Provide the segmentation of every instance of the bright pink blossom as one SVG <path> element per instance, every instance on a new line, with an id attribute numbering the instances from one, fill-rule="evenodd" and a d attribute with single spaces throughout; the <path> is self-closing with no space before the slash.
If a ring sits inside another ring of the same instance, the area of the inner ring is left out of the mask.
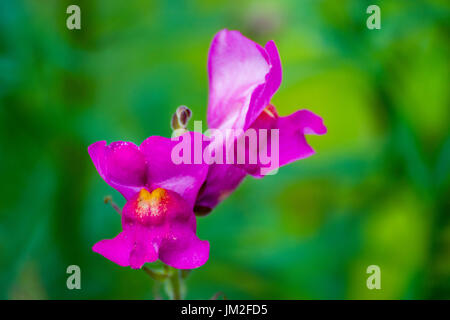
<path id="1" fill-rule="evenodd" d="M 198 239 L 196 235 L 196 222 L 193 210 L 194 203 L 199 190 L 205 179 L 208 168 L 206 164 L 174 164 L 171 159 L 171 152 L 176 142 L 164 137 L 153 136 L 148 138 L 139 146 L 129 142 L 114 142 L 107 146 L 105 141 L 99 141 L 89 146 L 88 151 L 99 173 L 108 184 L 116 189 L 126 198 L 127 202 L 122 211 L 122 223 L 123 231 L 114 238 L 100 241 L 93 246 L 93 250 L 121 266 L 130 266 L 136 269 L 141 267 L 144 263 L 153 262 L 159 259 L 168 265 L 181 269 L 192 269 L 201 266 L 209 259 L 209 243 Z M 193 141 L 195 135 L 202 134 L 190 132 L 185 135 L 191 135 Z"/>
<path id="2" fill-rule="evenodd" d="M 208 126 L 215 129 L 241 129 L 245 131 L 250 128 L 257 129 L 279 129 L 279 166 L 314 155 L 314 151 L 305 139 L 305 134 L 325 134 L 327 130 L 323 123 L 322 118 L 307 110 L 300 110 L 288 116 L 279 116 L 274 106 L 270 103 L 272 97 L 278 89 L 281 83 L 282 75 L 281 63 L 275 42 L 270 41 L 263 47 L 241 35 L 238 31 L 222 30 L 215 35 L 210 48 L 208 62 L 209 84 L 209 100 L 207 116 Z M 265 166 L 259 163 L 246 165 L 224 164 L 214 164 L 210 166 L 207 178 L 196 202 L 195 212 L 199 214 L 207 213 L 236 188 L 247 174 L 260 177 L 260 169 Z M 247 150 L 247 153 L 255 151 Z"/>

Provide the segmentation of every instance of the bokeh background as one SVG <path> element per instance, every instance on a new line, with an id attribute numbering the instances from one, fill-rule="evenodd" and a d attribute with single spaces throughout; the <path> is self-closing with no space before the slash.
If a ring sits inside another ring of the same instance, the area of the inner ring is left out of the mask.
<path id="1" fill-rule="evenodd" d="M 450 298 L 450 239 L 449 30 L 449 1 L 277 0 L 233 1 L 55 0 L 1 0 L 0 13 L 0 299 L 152 299 L 154 282 L 143 271 L 123 268 L 90 251 L 96 241 L 116 235 L 120 229 L 120 218 L 102 199 L 109 194 L 122 206 L 123 198 L 100 178 L 88 156 L 87 145 L 99 140 L 127 140 L 139 143 L 151 135 L 171 136 L 169 121 L 176 107 L 184 103 L 194 111 L 194 120 L 205 120 L 208 90 L 206 60 L 211 38 L 221 28 L 236 29 L 262 44 L 274 38 L 281 54 L 284 80 L 273 101 L 282 116 L 304 107 L 322 116 L 329 131 L 325 136 L 307 138 L 318 154 L 283 168 L 276 175 L 259 180 L 249 178 L 209 216 L 198 219 L 198 236 L 211 242 L 211 258 L 205 266 L 193 272 L 187 280 L 187 298 L 208 299 L 220 290 L 233 299 L 387 299 Z M 82 29 L 70 31 L 66 28 L 66 7 L 72 3 L 81 6 Z M 66 267 L 73 264 L 81 266 L 82 290 L 66 289 Z M 381 6 L 381 30 L 366 29 L 366 7 L 372 3 Z M 373 263 L 381 268 L 381 290 L 366 289 L 366 268 Z"/>

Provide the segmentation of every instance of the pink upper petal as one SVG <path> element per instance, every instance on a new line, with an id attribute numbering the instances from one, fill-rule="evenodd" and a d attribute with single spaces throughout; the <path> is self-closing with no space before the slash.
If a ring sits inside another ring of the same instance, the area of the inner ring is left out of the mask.
<path id="1" fill-rule="evenodd" d="M 191 147 L 191 157 L 195 149 L 194 144 L 196 139 L 202 139 L 202 133 L 189 132 L 181 136 L 179 141 L 173 141 L 168 138 L 156 136 L 149 137 L 141 144 L 140 149 L 148 163 L 147 184 L 150 189 L 154 189 L 159 187 L 176 192 L 183 197 L 188 204 L 193 208 L 198 192 L 204 181 L 208 170 L 208 165 L 204 163 L 195 164 L 192 158 L 190 164 L 181 163 L 176 165 L 172 158 L 172 149 L 184 138 L 188 139 Z M 203 155 L 203 148 L 198 151 Z"/>
<path id="2" fill-rule="evenodd" d="M 265 48 L 241 35 L 238 31 L 221 30 L 214 38 L 211 45 L 208 59 L 209 87 L 208 123 L 210 128 L 234 128 L 241 129 L 248 128 L 268 103 L 275 92 L 278 88 L 281 81 L 281 65 L 276 48 L 273 42 L 269 42 Z"/>
<path id="3" fill-rule="evenodd" d="M 145 159 L 136 145 L 130 142 L 126 142 L 120 141 L 111 143 L 110 145 L 106 145 L 106 141 L 98 141 L 88 147 L 88 152 L 97 170 L 102 178 L 111 186 L 117 190 L 127 199 L 131 197 L 144 186 L 147 180 L 147 168 Z"/>
<path id="4" fill-rule="evenodd" d="M 267 63 L 271 66 L 269 71 L 266 75 L 264 85 L 259 86 L 253 93 L 249 109 L 247 113 L 244 128 L 245 129 L 249 128 L 258 117 L 267 105 L 269 104 L 272 97 L 279 88 L 282 80 L 282 71 L 281 62 L 277 48 L 274 41 L 270 41 L 266 44 L 265 48 L 267 55 Z"/>

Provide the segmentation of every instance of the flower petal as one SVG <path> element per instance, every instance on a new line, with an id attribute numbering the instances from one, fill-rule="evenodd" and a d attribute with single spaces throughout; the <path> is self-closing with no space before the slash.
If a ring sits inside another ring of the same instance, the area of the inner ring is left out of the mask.
<path id="1" fill-rule="evenodd" d="M 92 249 L 95 252 L 100 254 L 106 258 L 121 266 L 130 266 L 135 269 L 141 268 L 143 264 L 147 262 L 153 262 L 157 260 L 157 254 L 149 241 L 145 241 L 147 237 L 144 229 L 139 232 L 128 230 L 120 233 L 114 238 L 100 241 L 95 244 Z"/>
<path id="2" fill-rule="evenodd" d="M 276 48 L 275 42 L 272 40 L 266 44 L 265 49 L 268 55 L 271 68 L 269 73 L 266 78 L 266 94 L 271 97 L 279 88 L 281 84 L 282 80 L 282 69 L 281 62 L 277 47 Z M 258 114 L 256 117 L 260 115 Z"/>
<path id="3" fill-rule="evenodd" d="M 161 261 L 168 265 L 178 269 L 192 269 L 197 268 L 205 264 L 209 257 L 209 242 L 200 240 L 192 230 L 183 230 L 186 229 L 180 226 L 178 230 L 172 231 L 171 235 L 162 241 L 159 252 L 159 257 Z"/>
<path id="4" fill-rule="evenodd" d="M 245 171 L 232 164 L 212 164 L 210 166 L 206 180 L 199 193 L 194 209 L 195 215 L 206 215 L 223 200 L 228 197 L 232 191 L 238 187 L 246 175 Z"/>
<path id="5" fill-rule="evenodd" d="M 282 79 L 282 71 L 281 62 L 277 48 L 274 41 L 270 41 L 266 44 L 265 48 L 267 55 L 267 62 L 270 66 L 270 71 L 266 75 L 264 85 L 259 86 L 252 94 L 252 98 L 246 118 L 244 129 L 248 129 L 259 116 L 266 106 L 269 104 L 272 97 L 280 87 Z"/>
<path id="6" fill-rule="evenodd" d="M 270 101 L 273 94 L 277 89 L 281 80 L 281 67 L 275 45 L 269 41 L 266 49 L 245 37 L 237 31 L 221 30 L 214 38 L 210 48 L 208 61 L 209 87 L 208 123 L 210 128 L 228 128 L 247 129 Z"/>
<path id="7" fill-rule="evenodd" d="M 112 261 L 121 266 L 130 266 L 129 260 L 133 242 L 124 232 L 120 232 L 115 238 L 102 240 L 98 242 L 93 246 L 92 250 L 97 253 Z"/>
<path id="8" fill-rule="evenodd" d="M 111 186 L 117 190 L 127 199 L 131 197 L 145 185 L 147 173 L 145 159 L 136 145 L 130 142 L 126 142 L 120 141 L 111 143 L 110 145 L 106 145 L 106 141 L 98 141 L 88 147 L 88 152 L 97 170 L 102 178 Z"/>
<path id="9" fill-rule="evenodd" d="M 251 129 L 255 129 L 259 134 L 259 129 L 268 129 L 267 142 L 263 144 L 258 133 L 257 138 L 258 142 L 256 148 L 249 148 L 246 144 L 246 164 L 238 166 L 253 176 L 260 177 L 267 174 L 271 171 L 294 161 L 308 157 L 314 154 L 314 150 L 307 142 L 305 136 L 307 134 L 323 135 L 327 132 L 326 128 L 321 117 L 308 110 L 300 110 L 288 116 L 283 117 L 279 117 L 274 106 L 269 105 L 253 124 Z M 272 150 L 270 129 L 279 129 L 279 138 L 278 151 L 276 147 Z M 268 155 L 272 162 L 261 164 L 261 154 Z M 257 164 L 248 164 L 249 153 L 253 153 L 253 157 L 257 159 Z"/>
<path id="10" fill-rule="evenodd" d="M 130 253 L 130 267 L 134 269 L 139 269 L 146 263 L 150 263 L 156 261 L 158 258 L 157 247 L 158 249 L 157 243 L 155 246 L 155 242 L 154 235 L 152 234 L 152 230 L 140 225 L 136 225 L 132 231 L 135 241 L 133 245 L 133 248 Z"/>
<path id="11" fill-rule="evenodd" d="M 205 180 L 208 169 L 208 165 L 204 163 L 195 164 L 192 158 L 195 151 L 196 152 L 203 154 L 203 149 L 196 151 L 194 143 L 203 137 L 201 133 L 193 132 L 187 132 L 180 137 L 180 142 L 172 140 L 168 138 L 156 136 L 152 136 L 148 138 L 141 144 L 140 149 L 144 156 L 148 164 L 147 185 L 151 190 L 159 187 L 176 192 L 185 199 L 192 209 L 199 190 Z M 182 163 L 176 164 L 172 156 L 173 148 L 185 138 L 186 138 L 192 152 L 189 156 L 191 159 L 190 164 Z"/>
<path id="12" fill-rule="evenodd" d="M 300 110 L 290 115 L 278 118 L 278 128 L 280 131 L 280 166 L 282 166 L 297 160 L 305 158 L 315 153 L 306 141 L 305 136 L 307 134 L 321 135 L 326 134 L 327 129 L 323 123 L 323 119 L 319 116 L 308 110 Z"/>

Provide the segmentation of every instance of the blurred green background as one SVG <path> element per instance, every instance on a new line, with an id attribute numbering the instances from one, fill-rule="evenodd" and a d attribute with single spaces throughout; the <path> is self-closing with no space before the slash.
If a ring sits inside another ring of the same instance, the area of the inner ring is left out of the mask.
<path id="1" fill-rule="evenodd" d="M 103 204 L 103 197 L 110 194 L 122 206 L 123 198 L 99 177 L 88 155 L 86 146 L 98 140 L 127 140 L 139 143 L 151 135 L 170 136 L 169 120 L 176 107 L 184 103 L 194 111 L 194 120 L 205 120 L 208 90 L 206 60 L 211 38 L 221 28 L 236 29 L 259 43 L 274 39 L 281 54 L 285 79 L 273 101 L 282 116 L 304 107 L 322 116 L 329 131 L 325 136 L 307 138 L 317 151 L 315 156 L 282 168 L 277 175 L 258 180 L 250 178 L 209 216 L 198 219 L 198 236 L 211 242 L 210 260 L 187 279 L 187 298 L 207 299 L 220 290 L 233 299 L 389 299 L 450 298 L 450 233 L 449 36 L 450 6 L 448 1 L 276 0 L 238 1 L 50 0 L 1 0 L 0 5 L 0 167 L 2 185 L 0 196 L 0 298 L 75 299 L 153 299 L 153 282 L 143 271 L 123 268 L 90 251 L 98 240 L 115 236 L 120 231 L 120 220 L 110 206 Z M 381 30 L 366 29 L 366 7 L 373 3 L 381 6 Z M 80 5 L 82 30 L 66 29 L 66 7 L 71 4 Z M 366 289 L 366 268 L 373 263 L 381 268 L 381 290 Z M 82 290 L 66 289 L 67 265 L 80 265 Z"/>

